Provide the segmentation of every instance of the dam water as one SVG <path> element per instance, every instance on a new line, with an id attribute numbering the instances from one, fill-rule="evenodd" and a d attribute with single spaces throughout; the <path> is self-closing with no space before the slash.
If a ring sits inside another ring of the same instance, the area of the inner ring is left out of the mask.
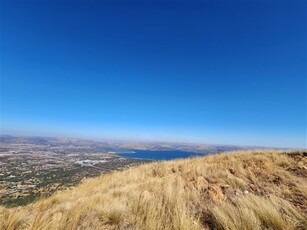
<path id="1" fill-rule="evenodd" d="M 186 151 L 174 150 L 135 150 L 124 153 L 126 152 L 117 153 L 117 155 L 128 158 L 139 158 L 144 159 L 163 160 L 170 160 L 183 158 L 187 158 L 195 156 L 204 156 L 204 154 L 202 153 L 198 153 Z"/>

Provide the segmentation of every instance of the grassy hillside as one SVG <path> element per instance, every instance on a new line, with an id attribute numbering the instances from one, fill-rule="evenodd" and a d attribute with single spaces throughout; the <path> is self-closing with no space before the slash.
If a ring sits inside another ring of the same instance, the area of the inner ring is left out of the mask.
<path id="1" fill-rule="evenodd" d="M 61 229 L 65 230 L 72 229 L 183 229 L 191 230 L 202 229 L 307 229 L 307 152 L 300 151 L 292 152 L 268 151 L 259 151 L 227 153 L 204 157 L 149 164 L 87 180 L 75 188 L 65 191 L 59 192 L 48 198 L 27 206 L 12 209 L 0 208 L 0 229 Z"/>

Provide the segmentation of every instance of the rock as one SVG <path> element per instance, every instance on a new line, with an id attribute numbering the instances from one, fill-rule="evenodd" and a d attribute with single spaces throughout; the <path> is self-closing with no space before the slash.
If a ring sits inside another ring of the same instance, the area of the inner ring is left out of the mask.
<path id="1" fill-rule="evenodd" d="M 241 196 L 243 194 L 242 191 L 237 189 L 236 191 L 235 189 L 235 195 L 237 196 Z"/>
<path id="2" fill-rule="evenodd" d="M 217 180 L 213 178 L 206 177 L 205 179 L 211 184 L 213 184 L 217 183 Z"/>
<path id="3" fill-rule="evenodd" d="M 189 181 L 189 183 L 188 181 L 185 187 L 185 189 L 191 189 L 189 190 L 194 189 L 195 189 L 195 186 L 193 181 Z"/>
<path id="4" fill-rule="evenodd" d="M 245 195 L 249 194 L 249 191 L 248 190 L 244 190 L 243 194 L 244 192 L 244 196 Z"/>
<path id="5" fill-rule="evenodd" d="M 234 196 L 234 189 L 233 189 L 229 187 L 227 188 L 223 188 L 223 193 L 224 193 L 226 197 L 230 198 Z"/>
<path id="6" fill-rule="evenodd" d="M 142 192 L 140 196 L 142 199 L 148 200 L 152 198 L 153 196 L 154 195 L 147 190 L 146 190 Z"/>
<path id="7" fill-rule="evenodd" d="M 53 220 L 57 222 L 58 221 L 60 221 L 63 215 L 61 212 L 58 212 L 56 213 L 52 216 Z"/>
<path id="8" fill-rule="evenodd" d="M 231 187 L 227 184 L 223 184 L 219 186 L 224 189 L 226 188 L 228 188 Z"/>
<path id="9" fill-rule="evenodd" d="M 204 190 L 208 189 L 209 185 L 208 181 L 204 178 L 204 177 L 200 176 L 196 179 L 196 181 L 195 185 L 198 190 Z"/>
<path id="10" fill-rule="evenodd" d="M 252 191 L 255 191 L 256 190 L 256 186 L 253 184 L 249 184 L 248 188 L 249 187 Z"/>
<path id="11" fill-rule="evenodd" d="M 292 187 L 297 187 L 297 183 L 295 182 L 289 182 L 289 184 L 288 185 Z"/>
<path id="12" fill-rule="evenodd" d="M 223 192 L 220 186 L 215 185 L 211 185 L 209 188 L 209 195 L 212 200 L 218 202 L 222 202 L 226 200 L 227 198 L 223 193 Z"/>

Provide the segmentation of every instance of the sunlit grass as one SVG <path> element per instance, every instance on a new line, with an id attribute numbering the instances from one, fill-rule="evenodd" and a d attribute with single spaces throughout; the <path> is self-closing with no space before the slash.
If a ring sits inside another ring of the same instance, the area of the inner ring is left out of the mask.
<path id="1" fill-rule="evenodd" d="M 48 198 L 40 200 L 30 205 L 16 208 L 6 208 L 0 207 L 0 229 L 14 230 L 19 229 L 116 229 L 167 229 L 181 229 L 185 230 L 212 229 L 306 229 L 307 223 L 307 161 L 305 152 L 287 152 L 262 150 L 228 153 L 203 157 L 199 157 L 182 160 L 154 163 L 131 168 L 122 172 L 116 172 L 88 180 L 71 190 L 59 192 Z"/>

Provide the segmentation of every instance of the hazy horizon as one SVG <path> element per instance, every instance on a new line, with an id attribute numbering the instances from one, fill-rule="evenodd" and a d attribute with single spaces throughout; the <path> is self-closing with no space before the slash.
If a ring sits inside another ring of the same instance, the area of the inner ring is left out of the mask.
<path id="1" fill-rule="evenodd" d="M 100 136 L 76 135 L 70 134 L 70 135 L 46 133 L 45 134 L 41 133 L 37 133 L 33 132 L 33 133 L 28 132 L 24 133 L 19 133 L 10 132 L 6 133 L 0 133 L 0 136 L 4 136 L 22 138 L 55 138 L 73 140 L 95 141 L 100 142 L 105 142 L 103 141 L 111 142 L 115 142 L 148 143 L 167 143 L 174 144 L 178 143 L 196 145 L 228 146 L 247 147 L 257 148 L 257 147 L 261 148 L 278 149 L 307 149 L 304 147 L 294 147 L 284 146 L 254 145 L 246 144 L 226 143 L 228 142 L 221 143 L 207 142 L 203 140 L 174 139 L 170 138 L 169 139 L 147 138 L 142 137 L 140 138 L 123 137 L 121 138 L 117 136 L 113 137 L 109 135 L 105 136 Z"/>
<path id="2" fill-rule="evenodd" d="M 88 1 L 5 1 L 0 1 L 0 47 L 1 51 L 0 68 L 1 87 L 0 100 L 0 134 L 29 134 L 76 137 L 142 140 L 159 140 L 216 144 L 295 148 L 306 148 L 307 108 L 306 102 L 307 46 L 306 12 L 307 2 L 303 0 L 263 1 L 225 1 L 213 1 L 153 0 L 145 1 L 135 0 L 128 2 L 120 0 Z"/>

